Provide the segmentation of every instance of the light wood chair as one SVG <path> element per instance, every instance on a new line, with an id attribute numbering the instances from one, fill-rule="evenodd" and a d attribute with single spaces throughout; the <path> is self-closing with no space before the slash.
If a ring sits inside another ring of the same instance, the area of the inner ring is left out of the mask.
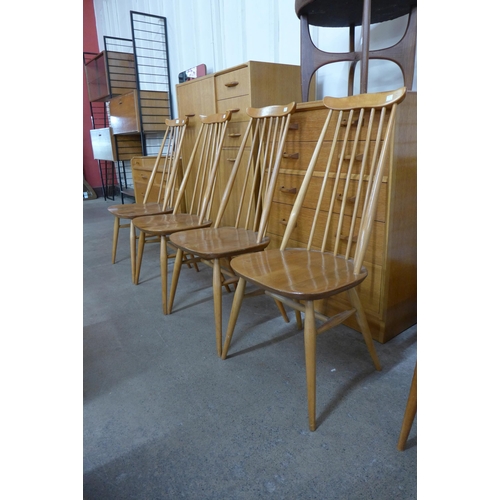
<path id="1" fill-rule="evenodd" d="M 269 213 L 283 153 L 291 115 L 295 109 L 295 102 L 285 105 L 278 105 L 261 108 L 247 108 L 246 112 L 250 118 L 234 164 L 229 177 L 213 227 L 175 233 L 171 235 L 170 242 L 177 250 L 173 273 L 167 310 L 168 315 L 172 310 L 175 294 L 182 263 L 186 261 L 185 254 L 190 254 L 213 268 L 213 293 L 217 354 L 222 355 L 222 287 L 238 281 L 231 268 L 231 258 L 237 255 L 261 250 L 268 246 L 270 240 L 266 235 Z M 236 202 L 230 206 L 236 213 L 233 226 L 229 227 L 222 223 L 230 199 Z M 287 319 L 283 306 L 278 303 Z"/>
<path id="2" fill-rule="evenodd" d="M 232 267 L 239 280 L 233 301 L 222 357 L 226 358 L 248 281 L 272 297 L 295 309 L 297 315 L 304 311 L 304 332 L 309 421 L 311 431 L 316 429 L 316 337 L 355 314 L 369 352 L 377 370 L 381 368 L 374 346 L 369 327 L 356 287 L 361 284 L 368 274 L 363 262 L 374 223 L 378 197 L 392 145 L 394 121 L 398 103 L 404 99 L 406 91 L 404 87 L 396 91 L 339 98 L 325 97 L 323 103 L 329 111 L 293 207 L 280 248 L 234 257 Z M 304 227 L 296 227 L 299 213 L 303 207 L 316 207 L 310 217 L 309 240 L 306 248 L 287 248 L 294 231 L 307 231 Z M 315 302 L 337 295 L 345 291 L 351 307 L 329 318 L 315 309 Z M 316 326 L 316 319 L 322 320 L 321 326 Z"/>
<path id="3" fill-rule="evenodd" d="M 399 438 L 397 447 L 399 451 L 404 451 L 406 445 L 407 439 L 411 429 L 417 410 L 417 364 L 415 364 L 414 372 L 411 384 L 402 424 Z"/>
<path id="4" fill-rule="evenodd" d="M 140 272 L 146 235 L 154 235 L 160 237 L 160 261 L 162 285 L 162 300 L 163 312 L 167 315 L 167 306 L 168 238 L 175 232 L 195 229 L 209 226 L 213 223 L 209 217 L 211 211 L 219 169 L 222 145 L 226 135 L 227 125 L 231 118 L 231 110 L 224 113 L 215 114 L 208 116 L 200 116 L 201 124 L 174 206 L 172 213 L 140 217 L 134 219 L 134 226 L 139 230 L 139 236 L 135 280 L 135 284 L 139 284 Z M 185 199 L 186 210 L 182 213 L 182 203 L 189 181 L 189 190 Z M 194 181 L 190 178 L 194 172 Z"/>
<path id="5" fill-rule="evenodd" d="M 165 119 L 166 130 L 153 168 L 146 189 L 144 199 L 131 204 L 112 205 L 107 209 L 115 216 L 112 248 L 112 264 L 116 262 L 116 257 L 119 229 L 130 226 L 130 250 L 132 279 L 134 283 L 135 275 L 136 253 L 136 234 L 132 220 L 137 217 L 172 212 L 175 187 L 180 177 L 178 168 L 180 163 L 182 144 L 189 118 L 183 119 Z M 160 180 L 156 201 L 152 195 L 153 187 L 159 176 Z M 129 220 L 128 224 L 121 224 L 122 219 Z"/>

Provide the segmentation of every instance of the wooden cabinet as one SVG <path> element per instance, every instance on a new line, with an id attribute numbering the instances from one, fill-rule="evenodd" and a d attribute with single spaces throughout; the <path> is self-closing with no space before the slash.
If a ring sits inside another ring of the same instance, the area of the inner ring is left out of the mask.
<path id="1" fill-rule="evenodd" d="M 360 296 L 363 301 L 374 339 L 384 343 L 417 322 L 416 187 L 417 165 L 416 118 L 417 96 L 416 92 L 409 92 L 405 100 L 399 107 L 390 160 L 386 167 L 378 205 L 375 223 L 365 261 L 369 275 L 360 286 Z M 320 101 L 297 104 L 297 110 L 293 116 L 287 140 L 285 153 L 271 211 L 268 234 L 271 238 L 270 248 L 279 247 L 296 196 L 327 112 Z M 319 188 L 313 180 L 305 200 L 297 225 L 292 234 L 290 246 L 306 247 L 313 209 L 317 200 L 316 192 Z M 347 302 L 340 296 L 334 301 L 318 302 L 317 307 L 329 313 L 340 310 Z M 357 322 L 353 319 L 346 323 L 357 330 Z"/>
<path id="2" fill-rule="evenodd" d="M 114 51 L 103 51 L 85 63 L 85 69 L 89 100 L 92 102 L 100 102 L 107 101 L 114 96 L 126 93 L 136 87 L 136 80 L 135 59 L 134 54 Z"/>
<path id="3" fill-rule="evenodd" d="M 199 114 L 207 115 L 232 110 L 232 115 L 222 153 L 221 177 L 225 178 L 232 167 L 248 121 L 248 117 L 245 111 L 247 107 L 261 107 L 277 104 L 286 104 L 293 101 L 301 102 L 300 66 L 250 61 L 244 64 L 189 81 L 176 86 L 179 117 L 189 116 L 190 120 L 183 146 L 183 162 L 187 164 L 200 125 Z M 230 201 L 224 217 L 222 225 L 234 225 L 236 209 Z M 216 197 L 214 208 L 218 207 L 216 201 L 221 198 Z"/>
<path id="4" fill-rule="evenodd" d="M 109 101 L 110 127 L 112 128 L 114 135 L 146 132 L 165 132 L 165 119 L 170 118 L 170 106 L 167 92 L 153 91 L 140 91 L 134 90 L 114 98 Z"/>

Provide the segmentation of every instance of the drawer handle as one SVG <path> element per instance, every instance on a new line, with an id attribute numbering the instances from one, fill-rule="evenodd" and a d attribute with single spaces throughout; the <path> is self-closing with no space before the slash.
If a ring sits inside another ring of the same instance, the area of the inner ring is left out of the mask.
<path id="1" fill-rule="evenodd" d="M 347 200 L 348 202 L 353 203 L 355 202 L 356 198 L 355 196 L 351 197 L 348 197 Z M 343 195 L 344 194 L 340 193 L 336 195 L 338 200 L 342 200 L 343 199 Z"/>
<path id="2" fill-rule="evenodd" d="M 299 158 L 299 154 L 298 152 L 296 153 L 291 153 L 293 154 L 285 153 L 283 155 L 284 158 L 293 159 L 297 159 Z"/>
<path id="3" fill-rule="evenodd" d="M 237 108 L 228 110 L 229 111 L 232 113 L 236 113 L 240 111 L 240 108 Z"/>
<path id="4" fill-rule="evenodd" d="M 143 174 L 141 174 L 141 178 L 144 179 L 148 179 L 148 176 L 147 176 Z"/>
<path id="5" fill-rule="evenodd" d="M 193 113 L 194 114 L 186 114 L 185 117 L 193 117 L 197 116 Z"/>
<path id="6" fill-rule="evenodd" d="M 350 237 L 341 234 L 339 238 L 339 239 L 343 241 L 347 241 L 349 238 Z M 357 236 L 353 236 L 352 238 L 352 242 L 355 243 L 357 242 Z M 337 234 L 335 234 L 335 237 L 337 237 Z"/>
<path id="7" fill-rule="evenodd" d="M 241 133 L 232 133 L 228 135 L 228 136 L 232 138 L 241 137 Z"/>
<path id="8" fill-rule="evenodd" d="M 288 188 L 284 187 L 286 186 L 281 186 L 279 189 L 281 192 L 289 194 L 295 194 L 297 193 L 297 189 L 296 187 Z"/>
<path id="9" fill-rule="evenodd" d="M 359 153 L 361 154 L 356 155 L 355 158 L 356 161 L 362 161 L 363 157 L 363 153 Z M 347 160 L 349 160 L 351 159 L 351 155 L 347 154 L 344 158 Z M 340 159 L 340 154 L 339 157 Z"/>
<path id="10" fill-rule="evenodd" d="M 225 83 L 225 86 L 228 87 L 234 87 L 238 85 L 240 83 L 237 81 L 233 81 L 231 82 Z"/>
<path id="11" fill-rule="evenodd" d="M 297 123 L 291 123 L 289 126 L 289 130 L 298 130 L 299 128 L 299 124 Z"/>
<path id="12" fill-rule="evenodd" d="M 288 222 L 286 219 L 283 219 L 279 221 L 279 223 L 285 226 L 287 226 Z M 296 223 L 294 227 L 297 227 L 297 223 Z"/>
<path id="13" fill-rule="evenodd" d="M 227 161 L 231 162 L 235 162 L 236 160 L 236 158 L 227 158 L 229 159 Z"/>
<path id="14" fill-rule="evenodd" d="M 352 126 L 357 126 L 359 121 L 359 119 L 353 119 L 351 123 Z M 348 120 L 347 119 L 343 119 L 341 123 L 341 126 L 346 127 L 347 125 Z"/>

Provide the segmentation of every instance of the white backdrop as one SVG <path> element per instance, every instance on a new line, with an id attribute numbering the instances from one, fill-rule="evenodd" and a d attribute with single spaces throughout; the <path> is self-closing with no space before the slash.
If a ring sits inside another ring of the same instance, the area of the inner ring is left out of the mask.
<path id="1" fill-rule="evenodd" d="M 97 31 L 100 49 L 104 49 L 103 36 L 131 38 L 130 10 L 165 17 L 167 21 L 167 30 L 173 103 L 173 116 L 177 116 L 175 89 L 179 73 L 198 64 L 206 64 L 208 74 L 252 60 L 300 65 L 300 25 L 294 9 L 295 0 L 94 0 Z M 345 96 L 347 91 L 347 63 L 338 63 L 323 67 L 317 73 L 317 99 L 326 95 Z M 403 82 L 400 70 L 394 63 L 383 61 L 371 61 L 368 91 L 388 90 L 401 86 Z M 312 27 L 311 33 L 313 40 L 321 50 L 348 51 L 348 30 L 343 28 L 333 29 Z M 371 32 L 371 47 L 375 49 L 394 44 L 402 35 L 406 26 L 405 18 L 373 26 Z M 357 30 L 357 45 L 359 45 L 360 30 Z M 412 88 L 416 91 L 416 74 Z"/>

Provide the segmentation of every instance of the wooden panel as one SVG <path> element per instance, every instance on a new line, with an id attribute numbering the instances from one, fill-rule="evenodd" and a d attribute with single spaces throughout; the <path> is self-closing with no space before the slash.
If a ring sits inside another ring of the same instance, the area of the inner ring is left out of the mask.
<path id="1" fill-rule="evenodd" d="M 115 143 L 112 132 L 110 128 L 103 128 L 101 129 L 96 129 L 90 130 L 92 148 L 93 150 L 94 159 L 98 160 L 117 161 L 117 156 L 115 147 Z"/>
<path id="2" fill-rule="evenodd" d="M 250 80 L 248 67 L 245 67 L 231 71 L 218 73 L 215 79 L 216 100 L 227 99 L 249 94 L 250 88 Z"/>
<path id="3" fill-rule="evenodd" d="M 111 87 L 110 92 L 111 96 L 119 95 L 130 92 L 136 88 L 136 80 L 135 58 L 134 54 L 117 52 L 113 51 L 108 51 L 107 53 L 108 69 Z"/>
<path id="4" fill-rule="evenodd" d="M 140 91 L 140 103 L 142 118 L 142 126 L 144 132 L 165 131 L 165 119 L 169 119 L 171 116 L 169 96 L 168 92 L 152 91 Z"/>
<path id="5" fill-rule="evenodd" d="M 369 243 L 365 255 L 365 261 L 382 266 L 385 262 L 386 228 L 385 223 L 376 221 L 374 225 Z M 277 236 L 281 239 L 284 234 L 287 223 L 288 223 L 292 206 L 290 205 L 273 202 L 271 210 L 269 225 L 269 232 Z M 303 207 L 296 226 L 293 231 L 291 237 L 294 242 L 300 243 L 300 245 L 292 245 L 303 247 L 307 245 L 314 215 L 314 210 Z M 317 230 L 312 242 L 312 246 L 317 249 L 321 247 L 326 224 L 326 213 L 322 212 L 317 222 Z M 333 229 L 328 236 L 326 247 L 327 251 L 333 250 L 333 241 L 335 234 L 335 230 Z M 341 235 L 348 233 L 348 225 L 352 220 L 347 216 L 342 229 Z M 340 241 L 339 253 L 342 254 L 346 251 L 346 245 L 344 241 Z M 332 229 L 336 228 L 337 215 L 334 213 Z M 355 235 L 359 227 L 359 218 L 355 226 Z M 355 245 L 351 253 L 354 255 Z"/>
<path id="6" fill-rule="evenodd" d="M 394 144 L 394 167 L 391 172 L 389 187 L 389 211 L 391 215 L 388 224 L 387 260 L 383 286 L 384 300 L 384 312 L 383 319 L 385 323 L 384 340 L 388 340 L 400 332 L 416 323 L 417 315 L 417 125 L 417 92 L 408 92 L 405 100 L 398 108 L 398 113 Z"/>
<path id="7" fill-rule="evenodd" d="M 223 144 L 224 147 L 228 147 L 237 148 L 241 143 L 245 133 L 248 123 L 249 122 L 237 122 L 229 121 L 227 129 L 227 134 Z"/>
<path id="8" fill-rule="evenodd" d="M 231 195 L 221 223 L 222 226 L 234 226 L 236 219 L 238 208 L 243 196 L 243 206 L 246 207 L 251 203 L 251 187 L 252 179 L 249 180 L 244 193 L 243 190 L 245 175 L 245 171 L 248 161 L 248 151 L 244 152 L 238 173 L 236 177 Z M 220 200 L 225 189 L 227 181 L 232 170 L 239 150 L 236 148 L 224 148 L 221 154 L 220 176 L 220 182 L 218 182 L 218 196 L 215 197 L 216 200 Z M 237 226 L 244 227 L 245 219 Z M 218 205 L 216 207 L 215 214 L 217 213 Z M 251 211 L 251 216 L 253 215 L 253 211 Z"/>
<path id="9" fill-rule="evenodd" d="M 141 131 L 137 95 L 136 90 L 114 98 L 109 101 L 110 125 L 115 135 L 123 134 L 138 133 Z"/>
<path id="10" fill-rule="evenodd" d="M 303 175 L 298 175 L 292 171 L 281 170 L 278 179 L 277 187 L 274 194 L 274 200 L 279 203 L 293 204 L 295 200 L 303 179 Z M 304 200 L 303 206 L 306 208 L 315 208 L 318 201 L 322 181 L 320 178 L 313 176 Z M 387 195 L 387 181 L 382 183 L 375 219 L 384 223 L 386 217 Z M 349 196 L 354 198 L 348 198 L 345 208 L 347 214 L 352 215 L 353 203 L 360 181 L 355 179 L 350 181 L 349 190 Z M 333 209 L 335 213 L 339 213 L 341 205 L 341 198 L 337 198 L 334 202 Z M 331 200 L 325 196 L 322 202 L 321 210 L 327 211 Z M 332 176 L 327 183 L 326 192 L 331 191 L 333 187 L 334 179 Z M 345 179 L 340 178 L 340 188 L 343 189 L 345 184 Z M 363 183 L 362 195 L 365 195 L 367 182 Z"/>
<path id="11" fill-rule="evenodd" d="M 102 101 L 107 99 L 110 95 L 110 91 L 108 83 L 108 77 L 104 51 L 102 52 L 85 64 L 85 71 L 87 84 L 88 94 L 90 102 Z"/>
<path id="12" fill-rule="evenodd" d="M 246 110 L 250 105 L 249 95 L 244 95 L 236 97 L 217 101 L 216 108 L 216 113 L 223 113 L 229 110 L 232 110 L 231 122 L 235 122 L 248 121 L 249 119 Z"/>
<path id="13" fill-rule="evenodd" d="M 249 61 L 248 65 L 250 70 L 250 98 L 251 106 L 256 107 L 262 107 L 277 104 L 287 104 L 293 101 L 299 104 L 302 100 L 301 95 L 301 87 L 300 66 L 281 64 L 271 64 L 263 62 L 253 61 Z"/>
<path id="14" fill-rule="evenodd" d="M 89 100 L 92 102 L 98 102 L 107 101 L 114 96 L 123 94 L 131 91 L 136 88 L 136 82 L 135 59 L 133 54 L 110 51 L 103 51 L 85 64 L 85 68 Z"/>
<path id="15" fill-rule="evenodd" d="M 125 161 L 129 160 L 135 156 L 142 154 L 142 147 L 141 140 L 139 135 L 128 135 L 123 135 L 114 136 L 116 140 L 117 146 L 117 153 L 119 161 Z"/>

